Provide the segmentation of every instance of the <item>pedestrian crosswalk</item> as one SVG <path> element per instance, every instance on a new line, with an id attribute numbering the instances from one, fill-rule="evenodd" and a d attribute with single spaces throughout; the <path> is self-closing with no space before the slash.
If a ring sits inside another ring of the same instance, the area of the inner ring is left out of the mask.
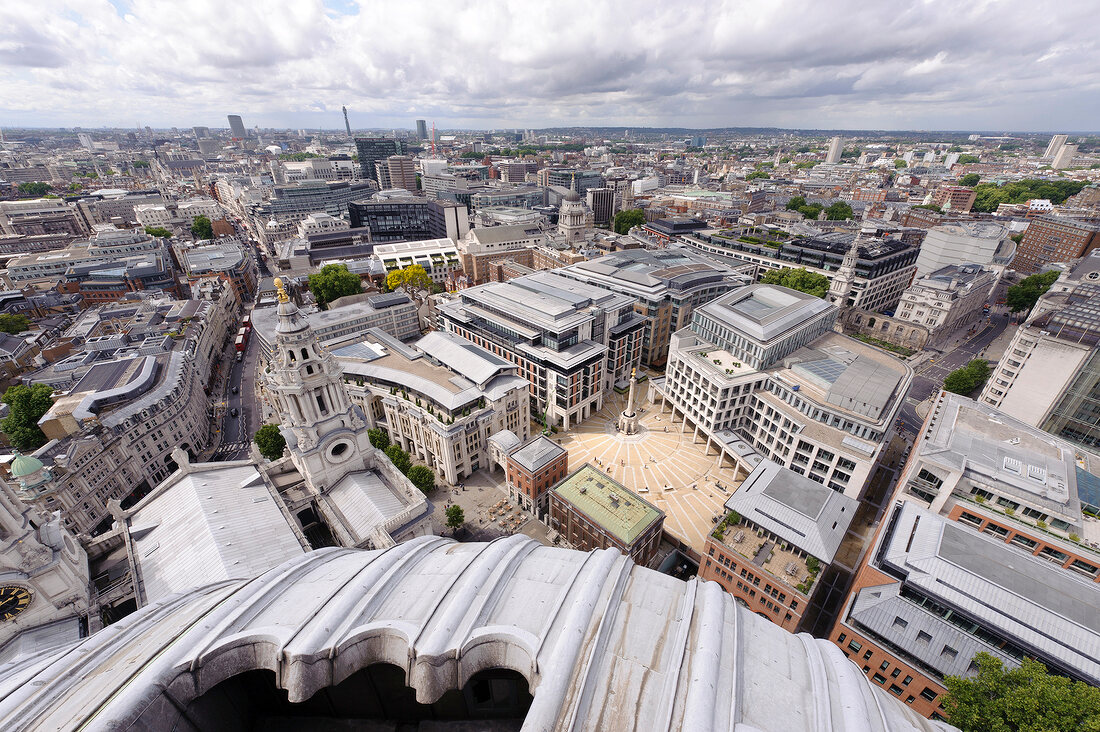
<path id="1" fill-rule="evenodd" d="M 239 441 L 235 442 L 229 442 L 221 444 L 215 452 L 216 455 L 225 455 L 239 452 L 249 447 L 250 443 L 246 441 Z"/>

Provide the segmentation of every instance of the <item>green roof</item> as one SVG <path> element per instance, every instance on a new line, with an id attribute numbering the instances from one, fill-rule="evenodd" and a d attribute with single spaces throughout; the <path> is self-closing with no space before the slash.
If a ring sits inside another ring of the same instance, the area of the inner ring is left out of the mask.
<path id="1" fill-rule="evenodd" d="M 606 474 L 589 464 L 585 464 L 564 479 L 551 490 L 624 544 L 628 546 L 656 521 L 664 517 L 661 511 L 641 498 Z"/>
<path id="2" fill-rule="evenodd" d="M 32 456 L 22 455 L 17 452 L 15 457 L 10 466 L 10 473 L 13 478 L 19 478 L 29 476 L 43 468 L 43 463 Z"/>

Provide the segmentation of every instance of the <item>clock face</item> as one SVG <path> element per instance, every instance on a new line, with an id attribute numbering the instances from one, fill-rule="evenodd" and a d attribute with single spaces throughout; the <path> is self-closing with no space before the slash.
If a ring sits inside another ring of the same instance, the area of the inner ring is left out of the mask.
<path id="1" fill-rule="evenodd" d="M 22 587 L 13 585 L 9 585 L 0 587 L 0 621 L 10 620 L 14 618 L 28 607 L 32 598 L 30 591 Z"/>

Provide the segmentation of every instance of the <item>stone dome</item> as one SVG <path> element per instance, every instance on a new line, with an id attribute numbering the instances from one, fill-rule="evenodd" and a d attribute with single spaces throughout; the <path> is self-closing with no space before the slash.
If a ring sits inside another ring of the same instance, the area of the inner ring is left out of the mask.
<path id="1" fill-rule="evenodd" d="M 575 189 L 571 188 L 564 197 L 564 202 L 580 202 L 580 197 L 578 193 Z"/>
<path id="2" fill-rule="evenodd" d="M 10 474 L 15 479 L 24 478 L 32 475 L 42 470 L 44 466 L 40 460 L 31 456 L 16 453 L 16 456 L 11 463 L 10 468 Z"/>
<path id="3" fill-rule="evenodd" d="M 306 716 L 335 720 L 434 720 L 432 730 L 474 729 L 470 721 L 508 717 L 490 728 L 546 732 L 554 730 L 748 731 L 929 732 L 953 728 L 924 718 L 872 684 L 834 643 L 789 633 L 741 606 L 715 582 L 677 579 L 636 565 L 615 550 L 576 551 L 542 545 L 518 534 L 488 543 L 461 543 L 426 535 L 379 552 L 323 548 L 288 561 L 256 578 L 230 578 L 161 599 L 84 640 L 0 665 L 0 716 L 8 730 L 54 729 L 137 730 L 289 728 Z"/>

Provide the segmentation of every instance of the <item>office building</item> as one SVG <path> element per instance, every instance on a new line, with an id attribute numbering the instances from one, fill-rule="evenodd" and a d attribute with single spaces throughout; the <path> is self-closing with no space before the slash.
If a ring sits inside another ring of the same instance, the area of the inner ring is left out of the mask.
<path id="1" fill-rule="evenodd" d="M 58 729 L 77 729 L 89 718 L 135 729 L 283 729 L 307 726 L 395 728 L 392 719 L 412 728 L 518 729 L 555 730 L 565 725 L 611 732 L 661 728 L 692 730 L 865 731 L 872 722 L 891 732 L 943 732 L 861 676 L 831 643 L 776 629 L 708 582 L 682 581 L 636 565 L 613 550 L 586 553 L 545 546 L 519 535 L 488 543 L 462 543 L 426 536 L 378 551 L 326 548 L 300 555 L 261 575 L 208 576 L 204 583 L 139 610 L 121 626 L 85 639 L 65 635 L 47 647 L 32 641 L 48 633 L 19 623 L 13 645 L 26 654 L 0 668 L 0 687 L 17 691 L 0 698 L 0 714 L 13 732 L 40 728 L 44 720 Z M 270 653 L 275 638 L 284 640 L 281 653 Z M 204 540 L 215 557 L 220 541 Z M 442 649 L 449 661 L 435 664 Z M 190 566 L 204 564 L 193 553 Z"/>
<path id="2" fill-rule="evenodd" d="M 355 137 L 354 139 L 361 169 L 361 177 L 365 180 L 378 181 L 378 163 L 393 155 L 403 155 L 405 151 L 403 141 L 392 138 L 378 137 Z"/>
<path id="3" fill-rule="evenodd" d="M 961 186 L 942 185 L 933 192 L 930 203 L 952 213 L 966 213 L 970 211 L 976 198 L 976 192 L 974 188 Z"/>
<path id="4" fill-rule="evenodd" d="M 635 563 L 644 567 L 652 561 L 660 541 L 664 518 L 663 512 L 587 462 L 551 489 L 549 493 L 549 526 L 574 548 L 584 551 L 614 548 L 626 555 Z"/>
<path id="5" fill-rule="evenodd" d="M 550 490 L 565 478 L 568 472 L 568 453 L 559 443 L 541 434 L 523 445 L 518 435 L 514 435 L 516 445 L 511 447 L 505 460 L 506 478 L 510 500 L 524 510 L 535 515 L 545 523 L 548 519 Z"/>
<path id="6" fill-rule="evenodd" d="M 422 119 L 419 119 L 415 121 L 416 126 L 416 130 L 418 139 L 423 140 L 428 139 L 428 133 L 426 121 Z"/>
<path id="7" fill-rule="evenodd" d="M 173 258 L 166 246 L 158 251 L 144 253 L 106 262 L 85 261 L 71 264 L 60 279 L 57 286 L 59 292 L 80 296 L 83 308 L 104 304 L 129 297 L 131 293 L 146 291 L 160 291 L 173 298 L 185 297 L 185 290 L 180 286 Z"/>
<path id="8" fill-rule="evenodd" d="M 392 188 L 405 190 L 413 194 L 417 194 L 417 177 L 414 162 L 410 157 L 402 155 L 393 155 L 385 159 L 384 164 L 386 175 L 386 181 L 384 185 L 381 174 L 383 163 L 378 163 L 380 174 L 379 184 L 382 189 Z"/>
<path id="9" fill-rule="evenodd" d="M 398 293 L 353 296 L 349 302 L 338 302 L 329 305 L 329 309 L 298 313 L 298 317 L 308 323 L 319 343 L 327 348 L 334 348 L 362 339 L 369 330 L 376 328 L 399 340 L 407 340 L 420 336 L 420 331 L 416 305 L 406 295 Z M 256 308 L 252 314 L 253 332 L 262 356 L 269 360 L 274 352 L 278 315 L 275 308 Z"/>
<path id="10" fill-rule="evenodd" d="M 918 279 L 904 292 L 894 315 L 896 319 L 924 326 L 930 334 L 930 342 L 941 342 L 959 329 L 978 321 L 983 317 L 983 308 L 989 304 L 989 296 L 997 280 L 997 274 L 990 268 L 970 264 L 966 265 L 950 265 Z"/>
<path id="11" fill-rule="evenodd" d="M 479 190 L 471 194 L 470 203 L 471 208 L 476 211 L 492 207 L 509 207 L 527 209 L 545 205 L 547 201 L 546 189 L 541 187 L 523 186 L 507 186 L 500 188 L 488 188 Z"/>
<path id="12" fill-rule="evenodd" d="M 211 137 L 210 130 L 208 127 L 196 126 L 192 128 L 196 141 L 209 138 Z"/>
<path id="13" fill-rule="evenodd" d="M 531 382 L 532 414 L 538 420 L 567 429 L 601 409 L 605 395 L 617 385 L 625 385 L 632 370 L 638 365 L 645 321 L 634 312 L 632 298 L 548 272 L 539 272 L 500 283 L 491 283 L 459 291 L 457 300 L 439 305 L 437 317 L 442 329 L 456 333 L 521 367 L 519 374 Z"/>
<path id="14" fill-rule="evenodd" d="M 615 253 L 562 268 L 555 273 L 632 297 L 636 300 L 635 310 L 646 322 L 642 343 L 641 364 L 655 368 L 662 368 L 667 360 L 670 338 L 673 333 L 689 325 L 695 308 L 733 289 L 751 284 L 752 280 L 723 265 L 696 254 L 687 248 L 674 246 L 659 250 L 634 249 Z"/>
<path id="15" fill-rule="evenodd" d="M 462 269 L 458 251 L 453 240 L 448 238 L 412 241 L 402 241 L 385 244 L 374 244 L 373 255 L 380 260 L 387 273 L 414 265 L 421 265 L 433 283 L 445 289 L 453 289 L 454 278 Z"/>
<path id="16" fill-rule="evenodd" d="M 839 275 L 844 259 L 851 247 L 853 234 L 841 232 L 817 235 L 807 238 L 799 237 L 783 243 L 776 249 L 765 245 L 742 242 L 721 232 L 711 231 L 680 235 L 679 240 L 699 252 L 715 257 L 733 268 L 751 262 L 760 273 L 779 268 L 803 268 L 822 275 L 832 282 Z M 859 244 L 849 291 L 849 306 L 874 311 L 892 310 L 912 280 L 920 247 L 900 241 L 862 239 Z"/>
<path id="17" fill-rule="evenodd" d="M 1055 158 L 1061 148 L 1068 141 L 1068 136 L 1063 134 L 1059 134 L 1052 137 L 1042 156 L 1044 159 L 1051 159 Z"/>
<path id="18" fill-rule="evenodd" d="M 39 199 L 26 201 L 0 201 L 0 247 L 12 254 L 28 254 L 33 252 L 60 249 L 86 235 L 90 228 L 80 215 L 78 209 L 59 199 Z"/>
<path id="19" fill-rule="evenodd" d="M 241 117 L 238 115 L 228 115 L 228 120 L 230 128 L 231 137 L 242 140 L 248 137 L 247 132 Z"/>
<path id="20" fill-rule="evenodd" d="M 942 391 L 933 404 L 873 543 L 867 551 L 830 637 L 871 679 L 920 713 L 934 718 L 942 713 L 945 676 L 973 676 L 977 652 L 992 654 L 1012 669 L 1026 656 L 1038 660 L 1055 673 L 1096 685 L 1100 682 L 1100 633 L 1094 609 L 1100 605 L 1100 553 L 1094 548 L 1100 535 L 1096 522 L 1083 516 L 1082 507 L 1096 510 L 1100 489 L 1095 457 L 987 405 Z"/>
<path id="21" fill-rule="evenodd" d="M 1044 215 L 1032 220 L 1019 245 L 1011 266 L 1017 271 L 1026 275 L 1039 271 L 1043 265 L 1070 261 L 1084 256 L 1100 245 L 1100 226 L 1081 220 L 1053 215 Z"/>
<path id="22" fill-rule="evenodd" d="M 594 225 L 599 228 L 610 229 L 614 218 L 615 210 L 615 191 L 611 188 L 591 188 L 586 193 L 587 206 L 593 212 Z"/>
<path id="23" fill-rule="evenodd" d="M 369 228 L 371 241 L 379 243 L 448 238 L 457 242 L 470 230 L 466 205 L 447 201 L 429 200 L 414 196 L 396 195 L 392 197 L 377 196 L 369 200 L 353 201 L 347 205 L 352 229 Z"/>
<path id="24" fill-rule="evenodd" d="M 586 170 L 574 169 L 546 169 L 545 182 L 540 181 L 540 185 L 555 186 L 566 189 L 574 189 L 578 195 L 585 195 L 590 188 L 600 188 L 604 186 L 603 176 L 598 172 Z"/>
<path id="25" fill-rule="evenodd" d="M 427 465 L 445 482 L 454 486 L 481 468 L 490 468 L 489 437 L 506 429 L 525 441 L 530 433 L 530 409 L 529 382 L 517 375 L 518 367 L 452 333 L 434 331 L 407 345 L 379 330 L 369 330 L 360 342 L 333 350 L 352 403 L 361 407 L 369 428 L 380 427 L 386 430 L 392 444 L 398 444 L 416 460 Z"/>
<path id="26" fill-rule="evenodd" d="M 713 447 L 740 472 L 749 473 L 762 458 L 771 460 L 853 498 L 859 497 L 889 433 L 913 374 L 907 365 L 875 348 L 833 332 L 838 309 L 819 298 L 773 285 L 748 285 L 695 309 L 691 325 L 672 335 L 665 378 L 650 379 L 651 398 L 663 410 L 668 405 L 682 432 L 694 428 L 693 438 Z"/>
<path id="27" fill-rule="evenodd" d="M 9 260 L 6 272 L 7 279 L 17 287 L 34 282 L 58 282 L 72 267 L 95 264 L 106 267 L 125 258 L 145 254 L 156 254 L 166 251 L 164 241 L 156 239 L 139 231 L 120 229 L 106 225 L 97 227 L 92 237 L 85 241 L 74 242 L 64 249 L 20 256 Z"/>
<path id="28" fill-rule="evenodd" d="M 935 226 L 929 229 L 920 247 L 916 262 L 915 276 L 919 278 L 948 266 L 970 264 L 1006 267 L 1015 255 L 1016 245 L 1009 237 L 1010 232 L 1006 226 L 991 222 L 960 222 Z"/>
<path id="29" fill-rule="evenodd" d="M 1053 289 L 1039 300 L 1028 319 L 1017 331 L 984 387 L 980 399 L 1017 419 L 1091 450 L 1100 450 L 1100 338 L 1100 286 L 1093 283 L 1093 278 L 1100 278 L 1100 249 L 1081 261 L 1069 274 L 1078 282 L 1068 291 Z"/>
<path id="30" fill-rule="evenodd" d="M 464 272 L 470 284 L 484 284 L 492 279 L 494 270 L 493 265 L 502 261 L 511 260 L 524 266 L 534 268 L 532 249 L 545 243 L 546 238 L 543 230 L 538 223 L 473 228 L 458 244 Z"/>
<path id="31" fill-rule="evenodd" d="M 809 631 L 820 613 L 820 601 L 814 602 L 829 568 L 837 557 L 842 542 L 859 506 L 857 501 L 768 460 L 762 460 L 725 504 L 726 514 L 706 540 L 704 561 L 699 565 L 699 577 L 716 582 L 758 614 L 792 632 Z"/>
<path id="32" fill-rule="evenodd" d="M 844 143 L 842 137 L 835 136 L 830 139 L 826 155 L 825 162 L 831 164 L 839 163 L 842 159 L 843 147 Z"/>
<path id="33" fill-rule="evenodd" d="M 1051 164 L 1051 168 L 1055 170 L 1065 169 L 1073 166 L 1073 161 L 1078 149 L 1077 145 L 1067 144 L 1062 145 L 1057 154 L 1055 155 Z"/>
<path id="34" fill-rule="evenodd" d="M 73 335 L 82 334 L 82 348 L 26 377 L 30 382 L 50 384 L 60 395 L 38 424 L 50 441 L 33 456 L 47 466 L 42 476 L 22 478 L 16 486 L 24 500 L 33 502 L 47 512 L 61 510 L 65 527 L 76 534 L 97 534 L 109 529 L 113 520 L 107 502 L 118 499 L 127 508 L 176 470 L 172 451 L 178 447 L 197 456 L 207 449 L 211 441 L 208 389 L 212 380 L 212 360 L 223 348 L 232 312 L 235 317 L 236 300 L 229 297 L 203 301 L 154 300 L 90 310 L 73 325 Z"/>
<path id="35" fill-rule="evenodd" d="M 232 287 L 239 302 L 253 302 L 258 278 L 258 270 L 250 248 L 234 242 L 219 241 L 205 246 L 191 248 L 182 252 L 182 261 L 188 283 L 194 288 L 203 279 L 214 279 L 222 281 Z"/>

